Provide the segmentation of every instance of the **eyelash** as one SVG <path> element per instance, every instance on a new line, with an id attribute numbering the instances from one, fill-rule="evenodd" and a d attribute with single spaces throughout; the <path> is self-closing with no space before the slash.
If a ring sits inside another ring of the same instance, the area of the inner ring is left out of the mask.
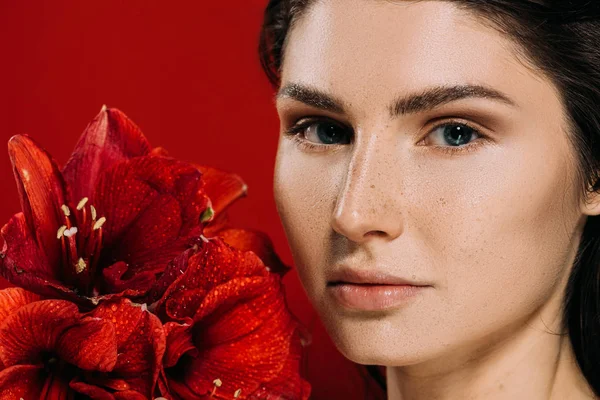
<path id="1" fill-rule="evenodd" d="M 314 151 L 326 151 L 337 145 L 312 143 L 303 137 L 303 132 L 311 126 L 319 123 L 328 122 L 341 125 L 327 118 L 304 118 L 299 121 L 304 121 L 295 124 L 283 132 L 290 137 L 300 149 Z M 476 132 L 477 138 L 472 141 L 468 144 L 461 146 L 430 146 L 437 150 L 449 155 L 456 155 L 475 151 L 489 139 L 479 131 L 480 130 L 468 123 L 463 121 L 453 120 L 447 120 L 442 123 L 438 124 L 431 128 L 427 136 L 437 129 L 450 125 L 456 125 L 465 126 Z"/>

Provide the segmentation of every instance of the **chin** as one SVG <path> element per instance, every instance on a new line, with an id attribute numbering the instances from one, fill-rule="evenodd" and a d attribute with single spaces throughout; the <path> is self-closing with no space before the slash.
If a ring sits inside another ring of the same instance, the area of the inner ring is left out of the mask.
<path id="1" fill-rule="evenodd" d="M 422 349 L 434 350 L 431 346 L 424 342 L 428 340 L 427 335 L 421 335 L 413 331 L 408 332 L 401 327 L 406 326 L 408 322 L 396 315 L 391 314 L 385 315 L 379 315 L 375 314 L 367 315 L 354 314 L 348 315 L 341 313 L 337 310 L 328 310 L 320 314 L 323 324 L 327 332 L 338 351 L 346 358 L 355 363 L 365 365 L 401 366 L 414 364 L 422 361 L 425 355 Z"/>

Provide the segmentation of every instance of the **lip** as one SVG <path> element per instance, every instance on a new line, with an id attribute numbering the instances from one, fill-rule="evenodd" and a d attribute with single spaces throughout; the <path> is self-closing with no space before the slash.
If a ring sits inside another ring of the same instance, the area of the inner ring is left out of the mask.
<path id="1" fill-rule="evenodd" d="M 429 286 L 426 284 L 418 283 L 405 278 L 390 274 L 381 270 L 364 270 L 354 269 L 347 267 L 343 267 L 330 274 L 328 281 L 328 285 L 340 283 L 368 284 L 391 285 Z"/>
<path id="2" fill-rule="evenodd" d="M 367 311 L 376 311 L 387 310 L 401 306 L 431 285 L 419 282 L 388 273 L 382 270 L 360 270 L 344 266 L 330 275 L 327 285 L 327 290 L 339 303 L 348 308 Z"/>
<path id="3" fill-rule="evenodd" d="M 376 285 L 364 284 L 340 283 L 336 284 L 328 285 L 327 289 L 330 295 L 334 297 L 341 305 L 351 309 L 367 311 L 379 311 L 393 309 L 405 304 L 428 287 L 425 286 L 399 285 Z"/>

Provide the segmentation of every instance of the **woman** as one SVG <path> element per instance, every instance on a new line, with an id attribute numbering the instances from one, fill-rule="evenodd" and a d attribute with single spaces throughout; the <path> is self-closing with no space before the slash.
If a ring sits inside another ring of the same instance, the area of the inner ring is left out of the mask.
<path id="1" fill-rule="evenodd" d="M 357 364 L 386 366 L 387 399 L 589 399 L 600 395 L 600 248 L 598 177 L 600 158 L 600 13 L 595 1 L 464 0 L 452 1 L 353 0 L 271 0 L 267 6 L 260 47 L 263 65 L 277 90 L 276 105 L 282 125 L 274 180 L 276 201 L 302 284 L 339 351 Z"/>

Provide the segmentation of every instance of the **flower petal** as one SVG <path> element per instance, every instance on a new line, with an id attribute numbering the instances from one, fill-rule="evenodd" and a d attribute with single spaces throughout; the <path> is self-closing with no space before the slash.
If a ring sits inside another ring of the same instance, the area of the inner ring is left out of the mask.
<path id="1" fill-rule="evenodd" d="M 56 343 L 64 331 L 77 323 L 79 314 L 75 304 L 61 300 L 45 300 L 30 303 L 20 308 L 6 318 L 0 326 L 0 358 L 7 367 L 18 364 L 34 364 L 43 362 L 43 353 L 56 348 Z"/>
<path id="2" fill-rule="evenodd" d="M 56 233 L 58 229 L 64 222 L 65 217 L 60 207 L 65 203 L 65 185 L 61 174 L 56 164 L 49 154 L 26 135 L 18 135 L 11 138 L 8 145 L 9 154 L 13 167 L 13 171 L 16 179 L 22 208 L 29 232 L 33 235 L 39 248 L 43 249 L 49 265 L 57 265 L 60 258 L 60 245 L 56 238 Z"/>
<path id="3" fill-rule="evenodd" d="M 148 154 L 151 147 L 139 128 L 123 113 L 119 109 L 103 107 L 99 114 L 88 124 L 77 144 L 74 151 L 63 170 L 64 176 L 69 185 L 73 201 L 77 202 L 81 199 L 92 195 L 98 178 L 101 173 L 116 163 L 128 159 Z"/>
<path id="4" fill-rule="evenodd" d="M 55 353 L 58 358 L 83 369 L 105 371 L 109 371 L 115 366 L 117 355 L 117 349 L 114 329 L 109 321 L 104 321 L 90 318 L 82 319 L 75 304 L 61 300 L 43 300 L 24 305 L 7 317 L 0 326 L 0 358 L 5 365 L 9 366 L 17 364 L 37 364 L 43 362 L 48 353 Z M 57 386 L 52 383 L 51 387 Z"/>
<path id="5" fill-rule="evenodd" d="M 181 269 L 182 273 L 170 286 L 156 306 L 158 315 L 163 315 L 163 310 L 169 318 L 178 320 L 192 317 L 203 300 L 204 296 L 212 289 L 237 277 L 245 277 L 244 285 L 235 286 L 234 291 L 245 291 L 253 289 L 251 283 L 255 280 L 261 281 L 261 277 L 265 277 L 269 275 L 262 261 L 253 252 L 241 252 L 231 247 L 221 239 L 217 237 L 206 242 L 202 242 L 202 246 L 197 253 L 189 258 L 187 267 Z"/>
<path id="6" fill-rule="evenodd" d="M 198 254 L 190 258 L 188 267 L 183 277 L 189 280 L 177 280 L 176 284 L 186 287 L 167 291 L 167 309 L 171 309 L 177 305 L 198 308 L 194 316 L 193 337 L 192 341 L 196 344 L 198 355 L 180 359 L 177 367 L 166 369 L 166 375 L 172 392 L 182 397 L 191 392 L 197 395 L 205 395 L 213 389 L 213 380 L 218 377 L 224 384 L 216 390 L 223 398 L 231 398 L 238 388 L 244 393 L 252 393 L 280 375 L 288 363 L 294 363 L 289 360 L 292 336 L 297 327 L 297 323 L 286 308 L 279 275 L 266 273 L 260 260 L 251 252 L 241 252 L 231 248 L 221 240 L 217 238 L 209 241 Z M 190 295 L 200 289 L 208 290 L 198 307 L 198 299 Z M 229 269 L 233 265 L 238 265 L 238 269 Z M 181 379 L 182 370 L 186 376 Z M 171 348 L 166 352 L 171 355 Z"/>
<path id="7" fill-rule="evenodd" d="M 230 246 L 221 239 L 217 237 L 203 243 L 197 254 L 189 258 L 189 265 L 185 274 L 186 279 L 182 282 L 189 288 L 201 288 L 208 290 L 237 277 L 262 276 L 266 278 L 269 274 L 261 260 L 254 253 L 240 251 Z"/>
<path id="8" fill-rule="evenodd" d="M 41 366 L 27 365 L 16 365 L 0 371 L 0 400 L 31 399 L 39 399 L 45 380 Z"/>
<path id="9" fill-rule="evenodd" d="M 165 325 L 165 331 L 167 342 L 166 350 L 163 363 L 164 367 L 172 367 L 177 363 L 182 355 L 189 352 L 191 354 L 195 356 L 197 355 L 197 350 L 192 340 L 191 324 L 181 324 L 170 322 Z"/>
<path id="10" fill-rule="evenodd" d="M 273 275 L 265 278 L 259 277 L 252 277 L 236 278 L 215 288 L 207 294 L 194 316 L 194 322 L 201 322 L 204 328 L 202 334 L 202 341 L 203 345 L 209 346 L 223 342 L 230 342 L 249 334 L 276 314 L 285 311 L 285 303 L 280 284 L 277 277 Z"/>
<path id="11" fill-rule="evenodd" d="M 218 232 L 218 236 L 230 245 L 241 251 L 252 251 L 262 260 L 265 265 L 269 267 L 270 271 L 284 276 L 291 268 L 283 263 L 274 250 L 273 243 L 268 235 L 258 230 L 242 229 L 236 229 L 232 228 L 223 230 Z"/>
<path id="12" fill-rule="evenodd" d="M 151 397 L 157 381 L 165 349 L 166 341 L 162 325 L 156 316 L 147 311 L 144 306 L 136 305 L 127 299 L 119 299 L 119 300 L 102 302 L 95 310 L 91 311 L 89 315 L 93 317 L 112 320 L 117 333 L 118 350 L 119 354 L 116 365 L 112 373 L 128 383 L 130 390 L 139 392 L 147 397 Z"/>
<path id="13" fill-rule="evenodd" d="M 56 352 L 59 358 L 82 369 L 106 372 L 114 370 L 117 360 L 117 346 L 115 328 L 109 320 L 105 320 L 90 318 L 85 318 L 76 325 L 69 328 L 62 334 L 57 343 L 56 348 Z"/>
<path id="14" fill-rule="evenodd" d="M 127 291 L 131 293 L 136 293 L 136 298 L 142 295 L 156 282 L 155 274 L 150 272 L 143 272 L 133 275 L 133 277 L 127 280 L 121 279 L 128 269 L 128 265 L 124 261 L 120 261 L 107 268 L 104 268 L 102 272 L 106 286 L 106 290 L 110 293 L 119 293 Z"/>
<path id="15" fill-rule="evenodd" d="M 69 400 L 73 393 L 71 391 L 66 377 L 60 374 L 52 373 L 48 374 L 45 374 L 45 378 L 44 387 L 40 395 L 40 399 L 55 400 Z"/>
<path id="16" fill-rule="evenodd" d="M 171 260 L 158 280 L 154 284 L 148 294 L 146 302 L 151 305 L 159 300 L 169 288 L 185 271 L 188 265 L 190 256 L 196 253 L 197 249 L 195 248 L 190 248 Z"/>
<path id="17" fill-rule="evenodd" d="M 222 386 L 217 390 L 226 398 L 232 398 L 235 391 L 240 388 L 243 393 L 251 393 L 258 389 L 262 383 L 268 382 L 278 376 L 284 368 L 289 354 L 290 342 L 295 326 L 291 321 L 286 310 L 281 309 L 249 334 L 244 336 L 238 340 L 230 342 L 216 342 L 217 338 L 213 335 L 211 344 L 202 342 L 206 333 L 201 331 L 199 338 L 194 337 L 195 343 L 203 343 L 199 350 L 199 356 L 193 359 L 187 368 L 184 380 L 188 387 L 200 394 L 208 393 L 214 387 L 212 382 L 217 376 L 222 382 Z"/>
<path id="18" fill-rule="evenodd" d="M 4 239 L 4 246 L 0 253 L 0 274 L 14 285 L 18 285 L 38 294 L 51 296 L 60 293 L 66 293 L 71 291 L 60 284 L 60 273 L 47 259 L 36 243 L 34 238 L 30 233 L 23 213 L 18 213 L 12 217 L 2 229 L 1 234 Z"/>
<path id="19" fill-rule="evenodd" d="M 240 176 L 236 174 L 217 169 L 209 166 L 196 165 L 198 169 L 202 172 L 202 178 L 204 182 L 205 191 L 211 201 L 214 212 L 218 216 L 230 205 L 238 199 L 247 195 L 247 186 Z"/>
<path id="20" fill-rule="evenodd" d="M 41 299 L 40 296 L 17 287 L 13 287 L 0 290 L 0 321 L 5 321 L 8 316 L 25 305 Z"/>
<path id="21" fill-rule="evenodd" d="M 295 333 L 291 341 L 289 355 L 283 368 L 275 378 L 264 384 L 247 398 L 253 400 L 263 400 L 267 399 L 272 400 L 308 400 L 312 389 L 310 383 L 302 378 L 299 373 L 304 349 L 301 343 L 301 334 Z"/>
<path id="22" fill-rule="evenodd" d="M 118 392 L 114 393 L 115 400 L 148 400 L 148 397 L 145 396 L 135 391 L 121 391 L 123 392 Z"/>
<path id="23" fill-rule="evenodd" d="M 130 265 L 125 279 L 141 271 L 161 272 L 174 257 L 190 246 L 190 237 L 198 236 L 200 232 L 199 218 L 208 201 L 201 189 L 200 171 L 188 164 L 167 158 L 147 156 L 141 157 L 117 164 L 100 178 L 95 197 L 97 201 L 96 207 L 99 213 L 107 218 L 103 227 L 105 242 L 105 252 L 113 258 L 104 262 L 111 264 L 117 261 L 125 261 Z"/>
<path id="24" fill-rule="evenodd" d="M 86 395 L 90 398 L 96 400 L 113 400 L 115 399 L 113 395 L 107 391 L 97 386 L 86 384 L 88 383 L 74 381 L 70 383 L 70 387 L 78 393 Z"/>

